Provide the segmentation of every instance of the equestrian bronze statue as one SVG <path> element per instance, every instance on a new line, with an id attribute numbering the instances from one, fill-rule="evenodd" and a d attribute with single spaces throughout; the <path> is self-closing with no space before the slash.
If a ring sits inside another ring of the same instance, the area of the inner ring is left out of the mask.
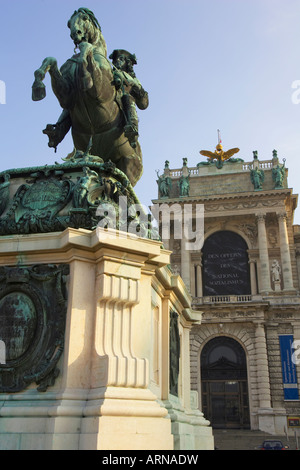
<path id="1" fill-rule="evenodd" d="M 71 37 L 78 51 L 59 68 L 56 59 L 52 57 L 47 57 L 39 69 L 34 72 L 35 80 L 32 87 L 32 100 L 37 101 L 43 99 L 46 95 L 45 86 L 43 82 L 46 73 L 50 72 L 52 88 L 63 110 L 56 124 L 48 124 L 43 132 L 49 136 L 49 146 L 55 148 L 64 138 L 67 132 L 71 129 L 74 146 L 74 150 L 69 158 L 75 159 L 89 148 L 89 152 L 105 162 L 112 161 L 128 178 L 133 187 L 141 177 L 143 170 L 141 147 L 137 139 L 138 135 L 137 116 L 135 106 L 142 110 L 148 107 L 148 94 L 143 88 L 133 72 L 133 65 L 137 63 L 135 56 L 121 49 L 116 51 L 111 55 L 115 60 L 115 65 L 107 57 L 107 47 L 101 31 L 100 25 L 92 12 L 86 8 L 79 8 L 71 17 L 68 23 Z M 117 64 L 125 64 L 120 69 Z"/>

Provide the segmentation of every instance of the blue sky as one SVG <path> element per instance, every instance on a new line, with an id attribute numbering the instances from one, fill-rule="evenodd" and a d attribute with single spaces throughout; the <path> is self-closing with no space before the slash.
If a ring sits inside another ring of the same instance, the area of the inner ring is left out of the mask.
<path id="1" fill-rule="evenodd" d="M 47 123 L 55 123 L 61 110 L 51 88 L 49 75 L 45 81 L 48 96 L 42 102 L 31 102 L 31 89 L 34 71 L 46 56 L 55 56 L 61 66 L 73 53 L 73 44 L 69 36 L 67 22 L 74 10 L 82 6 L 90 8 L 99 20 L 109 53 L 115 48 L 124 48 L 135 53 L 138 59 L 136 73 L 145 89 L 149 92 L 150 104 L 147 110 L 139 111 L 140 125 L 140 141 L 143 153 L 144 174 L 135 189 L 142 203 L 148 206 L 157 195 L 156 170 L 162 172 L 165 160 L 169 160 L 172 168 L 182 167 L 182 157 L 188 157 L 188 166 L 195 166 L 203 159 L 198 152 L 202 149 L 214 150 L 217 140 L 217 129 L 220 129 L 224 148 L 240 147 L 239 157 L 250 162 L 256 149 L 260 160 L 271 159 L 273 149 L 277 149 L 280 160 L 284 158 L 289 169 L 289 185 L 298 194 L 300 190 L 300 105 L 293 103 L 293 82 L 300 79 L 300 0 L 90 0 L 85 3 L 72 0 L 0 0 L 1 14 L 0 46 L 1 54 L 0 79 L 6 83 L 6 104 L 0 104 L 0 171 L 11 168 L 51 164 L 64 158 L 73 148 L 70 135 L 59 146 L 56 154 L 47 146 L 47 138 L 41 132 Z M 300 207 L 296 213 L 295 222 L 300 224 Z"/>

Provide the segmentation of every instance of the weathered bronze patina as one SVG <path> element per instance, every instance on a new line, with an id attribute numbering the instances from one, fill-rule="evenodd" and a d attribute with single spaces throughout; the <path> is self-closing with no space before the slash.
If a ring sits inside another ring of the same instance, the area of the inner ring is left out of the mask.
<path id="1" fill-rule="evenodd" d="M 134 224 L 137 228 L 135 233 L 144 238 L 157 238 L 158 234 L 153 228 L 151 222 L 151 216 L 144 211 L 126 175 L 111 162 L 102 163 L 95 161 L 93 156 L 83 155 L 81 157 L 64 163 L 44 166 L 19 169 L 13 169 L 0 173 L 0 196 L 2 186 L 4 195 L 0 209 L 0 236 L 5 235 L 56 232 L 64 230 L 69 227 L 93 230 L 105 219 L 109 219 L 105 215 L 106 210 L 116 212 L 116 221 L 107 226 L 119 230 L 128 231 L 129 224 Z M 120 198 L 122 196 L 124 203 L 122 207 L 123 213 L 119 214 L 121 205 Z M 131 210 L 134 206 L 137 210 L 135 212 Z"/>
<path id="2" fill-rule="evenodd" d="M 64 348 L 65 322 L 67 310 L 67 303 L 66 282 L 69 272 L 69 265 L 36 265 L 38 266 L 6 267 L 0 268 L 0 340 L 5 346 L 5 360 L 0 363 L 0 393 L 18 392 L 25 389 L 34 382 L 38 385 L 38 391 L 45 391 L 49 386 L 53 385 L 59 373 L 57 365 Z"/>
<path id="3" fill-rule="evenodd" d="M 137 139 L 138 132 L 136 119 L 133 115 L 133 107 L 137 106 L 141 109 L 146 109 L 148 105 L 148 94 L 143 88 L 133 72 L 133 66 L 136 62 L 135 56 L 123 50 L 114 51 L 112 58 L 116 64 L 111 64 L 107 57 L 107 47 L 98 22 L 93 13 L 88 8 L 79 8 L 70 18 L 68 25 L 75 46 L 79 48 L 79 53 L 74 55 L 59 69 L 55 58 L 49 56 L 43 61 L 42 65 L 35 73 L 35 79 L 32 90 L 32 97 L 34 101 L 43 99 L 46 94 L 43 82 L 46 72 L 50 72 L 53 91 L 63 109 L 62 114 L 55 125 L 49 124 L 44 131 L 49 137 L 49 146 L 56 148 L 71 127 L 75 150 L 72 157 L 77 158 L 78 151 L 85 152 L 91 142 L 90 153 L 106 162 L 110 160 L 127 175 L 133 187 L 141 177 L 143 168 L 141 148 Z M 131 67 L 128 71 L 128 64 L 131 60 Z"/>
<path id="4" fill-rule="evenodd" d="M 180 349 L 180 338 L 178 324 L 178 314 L 174 311 L 170 311 L 170 327 L 169 331 L 170 345 L 169 355 L 170 367 L 170 377 L 169 390 L 172 395 L 178 396 L 178 385 L 179 371 Z"/>

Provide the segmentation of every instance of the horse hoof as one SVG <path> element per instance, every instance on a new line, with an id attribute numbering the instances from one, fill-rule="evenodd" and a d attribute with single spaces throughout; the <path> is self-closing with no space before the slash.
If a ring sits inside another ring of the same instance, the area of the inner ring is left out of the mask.
<path id="1" fill-rule="evenodd" d="M 41 82 L 34 82 L 34 83 L 32 87 L 32 100 L 35 101 L 39 101 L 45 98 L 46 94 L 46 89 L 45 85 Z"/>

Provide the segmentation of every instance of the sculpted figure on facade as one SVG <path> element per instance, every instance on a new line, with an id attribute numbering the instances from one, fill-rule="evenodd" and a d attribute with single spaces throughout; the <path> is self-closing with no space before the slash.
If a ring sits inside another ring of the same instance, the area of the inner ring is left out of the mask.
<path id="1" fill-rule="evenodd" d="M 278 261 L 276 260 L 274 260 L 271 267 L 272 281 L 275 282 L 280 282 L 281 280 L 281 268 Z"/>
<path id="2" fill-rule="evenodd" d="M 178 396 L 178 383 L 179 371 L 180 349 L 180 338 L 178 326 L 178 315 L 175 311 L 171 311 L 170 314 L 170 331 L 169 329 L 170 345 L 169 357 L 170 363 L 170 391 L 173 395 Z"/>
<path id="3" fill-rule="evenodd" d="M 264 181 L 264 171 L 256 167 L 250 171 L 250 175 L 251 181 L 254 186 L 255 191 L 256 190 L 260 190 L 262 189 L 262 185 Z"/>
<path id="4" fill-rule="evenodd" d="M 178 182 L 179 192 L 180 197 L 189 196 L 190 188 L 190 175 L 191 171 L 189 169 L 187 165 L 188 159 L 184 156 L 183 161 L 182 172 Z"/>
<path id="5" fill-rule="evenodd" d="M 189 176 L 184 176 L 182 175 L 179 180 L 178 184 L 179 186 L 180 196 L 189 196 L 190 185 L 189 180 Z"/>
<path id="6" fill-rule="evenodd" d="M 165 174 L 159 176 L 158 172 L 157 170 L 158 181 L 158 185 L 159 189 L 160 197 L 170 197 L 170 193 L 172 186 L 172 182 L 170 177 L 165 175 Z"/>
<path id="7" fill-rule="evenodd" d="M 285 175 L 285 161 L 284 159 L 284 163 L 281 167 L 279 164 L 275 167 L 272 170 L 272 174 L 273 180 L 275 183 L 275 189 L 282 188 L 283 186 L 284 179 Z"/>

